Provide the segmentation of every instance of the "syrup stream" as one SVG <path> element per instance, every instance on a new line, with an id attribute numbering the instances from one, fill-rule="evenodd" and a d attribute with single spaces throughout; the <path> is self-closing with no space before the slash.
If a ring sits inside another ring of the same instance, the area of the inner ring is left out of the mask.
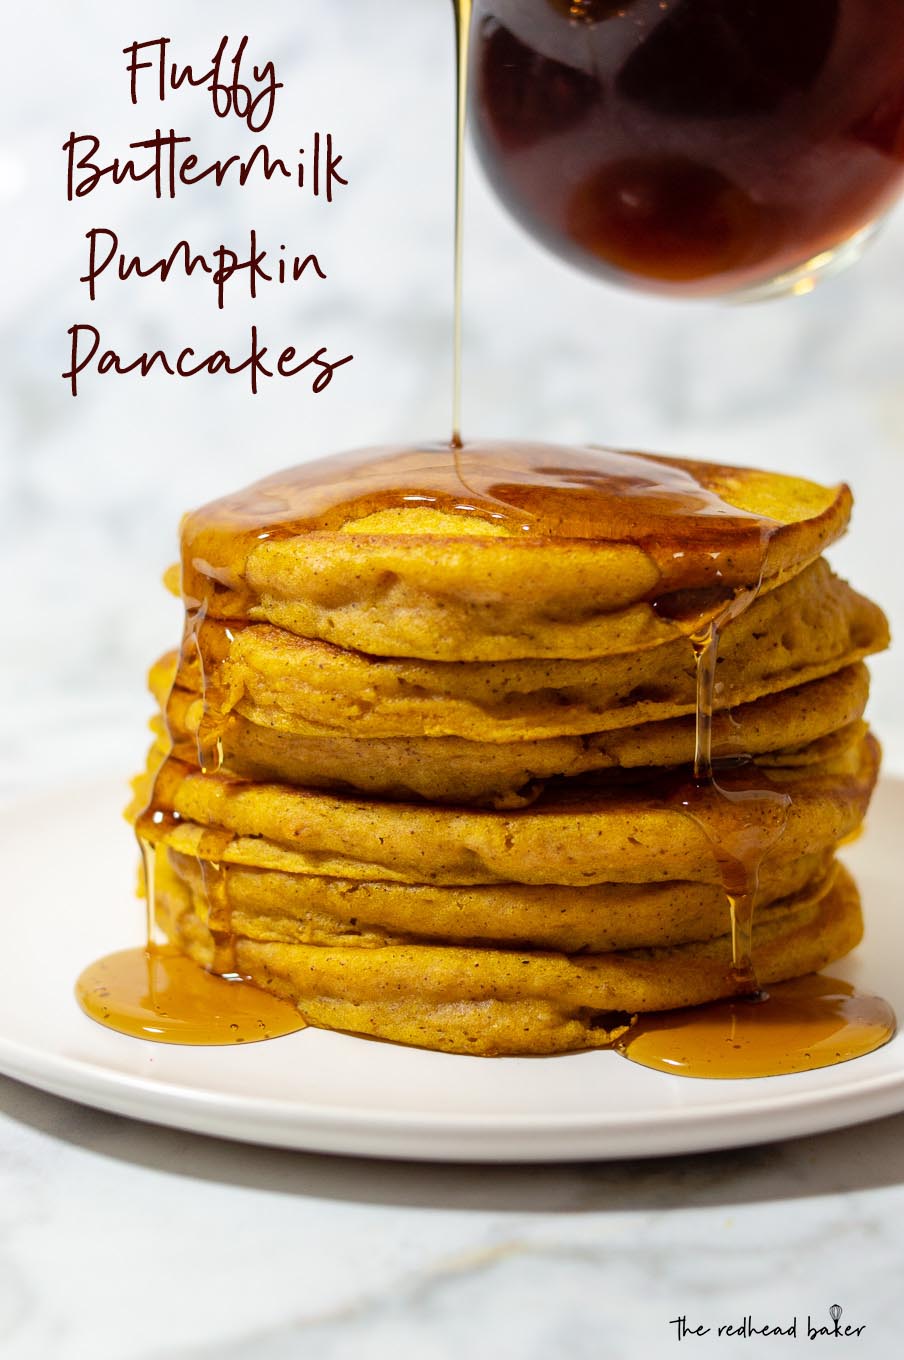
<path id="1" fill-rule="evenodd" d="M 473 0 L 453 0 L 455 11 L 456 45 L 455 194 L 454 237 L 454 309 L 453 332 L 452 443 L 453 448 L 461 448 L 462 344 L 464 204 L 464 161 L 467 112 L 468 56 Z"/>

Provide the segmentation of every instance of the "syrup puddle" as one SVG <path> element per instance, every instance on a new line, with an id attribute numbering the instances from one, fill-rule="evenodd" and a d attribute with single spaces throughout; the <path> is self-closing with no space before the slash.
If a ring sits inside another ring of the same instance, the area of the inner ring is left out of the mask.
<path id="1" fill-rule="evenodd" d="M 619 1053 L 640 1065 L 681 1076 L 734 1079 L 782 1075 L 835 1065 L 870 1053 L 888 1042 L 895 1033 L 895 1015 L 890 1005 L 881 998 L 857 993 L 851 984 L 819 974 L 777 984 L 757 996 L 641 1016 L 614 1046 Z"/>
<path id="2" fill-rule="evenodd" d="M 123 950 L 107 956 L 87 967 L 76 982 L 76 997 L 87 1016 L 123 1034 L 164 1043 L 187 1045 L 231 1045 L 277 1038 L 306 1027 L 294 1006 L 239 978 L 221 976 L 206 971 L 172 945 Z"/>

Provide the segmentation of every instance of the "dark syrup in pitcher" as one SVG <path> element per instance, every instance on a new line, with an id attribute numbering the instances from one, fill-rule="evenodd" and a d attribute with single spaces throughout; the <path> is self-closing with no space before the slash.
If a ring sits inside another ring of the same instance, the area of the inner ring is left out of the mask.
<path id="1" fill-rule="evenodd" d="M 553 250 L 585 269 L 635 287 L 691 295 L 749 289 L 832 252 L 880 218 L 901 190 L 904 173 L 904 22 L 899 0 L 475 0 L 472 50 L 473 124 L 480 157 L 495 189 L 516 218 Z"/>

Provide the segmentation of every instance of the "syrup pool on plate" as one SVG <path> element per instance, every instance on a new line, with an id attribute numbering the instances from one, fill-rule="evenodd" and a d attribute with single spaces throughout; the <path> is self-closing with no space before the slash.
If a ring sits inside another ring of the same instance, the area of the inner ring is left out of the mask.
<path id="1" fill-rule="evenodd" d="M 87 967 L 76 982 L 76 997 L 86 1014 L 111 1029 L 130 1036 L 166 1043 L 194 1045 L 221 1045 L 240 1044 L 278 1037 L 306 1027 L 294 1006 L 234 976 L 224 977 L 208 972 L 173 946 L 150 945 L 110 954 Z"/>
<path id="2" fill-rule="evenodd" d="M 848 983 L 818 973 L 775 985 L 757 996 L 640 1016 L 615 1046 L 622 1055 L 638 1064 L 677 1075 L 708 1078 L 749 1078 L 788 1074 L 829 1066 L 862 1056 L 886 1044 L 895 1034 L 895 1015 L 889 1004 L 879 997 L 859 993 Z"/>

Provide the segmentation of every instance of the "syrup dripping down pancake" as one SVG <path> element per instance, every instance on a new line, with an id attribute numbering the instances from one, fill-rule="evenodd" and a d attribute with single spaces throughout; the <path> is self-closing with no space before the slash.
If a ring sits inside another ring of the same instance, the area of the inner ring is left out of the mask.
<path id="1" fill-rule="evenodd" d="M 181 650 L 151 673 L 160 708 L 153 747 L 130 813 L 143 845 L 152 913 L 168 938 L 205 968 L 246 979 L 295 1005 L 304 1023 L 457 1052 L 548 1053 L 612 1043 L 635 1016 L 749 994 L 758 984 L 799 977 L 852 949 L 862 930 L 857 892 L 833 855 L 861 825 L 878 772 L 879 748 L 862 719 L 869 683 L 862 659 L 888 644 L 883 612 L 834 576 L 820 554 L 847 526 L 851 494 L 786 476 L 603 450 L 490 443 L 363 451 L 288 471 L 185 517 L 179 585 L 186 616 Z"/>
<path id="2" fill-rule="evenodd" d="M 188 515 L 182 525 L 182 590 L 186 600 L 204 601 L 208 618 L 266 620 L 297 634 L 376 655 L 464 661 L 536 657 L 581 658 L 642 649 L 695 631 L 737 587 L 754 585 L 766 589 L 796 574 L 844 532 L 850 514 L 851 492 L 777 474 L 603 449 L 485 441 L 456 448 L 440 444 L 360 450 L 289 469 Z"/>

